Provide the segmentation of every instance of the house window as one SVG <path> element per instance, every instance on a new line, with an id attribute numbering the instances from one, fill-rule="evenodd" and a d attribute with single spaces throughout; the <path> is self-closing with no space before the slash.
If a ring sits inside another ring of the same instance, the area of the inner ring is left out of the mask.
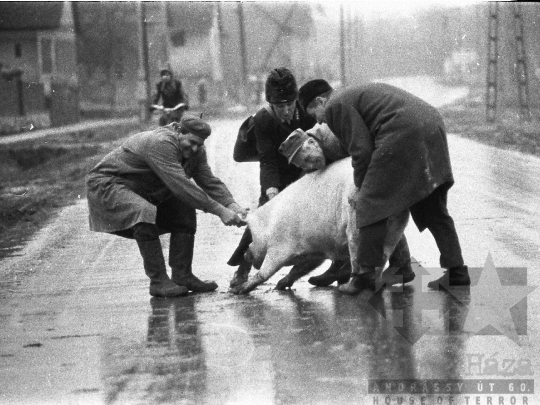
<path id="1" fill-rule="evenodd" d="M 19 43 L 15 44 L 15 57 L 17 58 L 21 58 L 22 56 L 22 49 L 21 44 L 17 44 Z"/>
<path id="2" fill-rule="evenodd" d="M 178 30 L 174 32 L 173 32 L 171 36 L 171 40 L 174 47 L 178 47 L 185 46 L 185 31 L 183 30 Z"/>
<path id="3" fill-rule="evenodd" d="M 52 46 L 52 40 L 47 38 L 41 38 L 41 51 L 42 73 L 45 74 L 51 74 L 53 70 Z"/>

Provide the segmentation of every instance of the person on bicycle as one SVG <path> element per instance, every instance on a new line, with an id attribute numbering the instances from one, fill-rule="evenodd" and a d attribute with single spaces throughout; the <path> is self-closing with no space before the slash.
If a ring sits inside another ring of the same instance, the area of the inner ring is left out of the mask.
<path id="1" fill-rule="evenodd" d="M 162 126 L 166 125 L 172 122 L 179 122 L 184 112 L 189 109 L 189 103 L 187 95 L 184 91 L 181 81 L 174 78 L 171 70 L 167 69 L 164 69 L 160 71 L 161 80 L 156 85 L 156 92 L 153 98 L 152 104 L 150 108 L 151 111 L 162 110 L 163 114 L 159 119 L 159 125 Z M 161 98 L 162 104 L 158 104 Z"/>

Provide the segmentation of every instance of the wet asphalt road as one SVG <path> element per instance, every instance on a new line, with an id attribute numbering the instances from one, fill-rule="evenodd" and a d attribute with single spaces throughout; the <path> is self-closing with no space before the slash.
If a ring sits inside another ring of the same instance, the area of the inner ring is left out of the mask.
<path id="1" fill-rule="evenodd" d="M 499 150 L 450 135 L 449 142 L 456 183 L 449 193 L 449 209 L 456 223 L 467 264 L 472 268 L 473 284 L 469 290 L 432 292 L 426 289 L 427 282 L 441 275 L 436 247 L 429 233 L 419 234 L 411 223 L 406 231 L 418 276 L 411 285 L 356 297 L 342 296 L 335 287 L 314 288 L 303 278 L 287 293 L 272 290 L 286 268 L 248 296 L 233 296 L 226 291 L 234 269 L 225 264 L 244 230 L 224 227 L 217 217 L 200 213 L 193 271 L 200 277 L 218 281 L 217 292 L 166 300 L 150 298 L 140 256 L 133 241 L 88 231 L 85 199 L 67 209 L 24 248 L 21 255 L 0 261 L 0 404 L 397 404 L 401 403 L 452 404 L 540 404 L 536 376 L 540 370 L 538 317 L 539 305 L 539 233 L 540 159 Z M 230 157 L 239 120 L 212 121 L 213 134 L 207 141 L 211 166 L 241 204 L 256 207 L 259 190 L 257 164 L 235 164 Z M 459 89 L 443 89 L 429 82 L 411 80 L 398 83 L 438 105 L 459 95 Z M 167 238 L 162 239 L 166 255 L 168 247 Z"/>

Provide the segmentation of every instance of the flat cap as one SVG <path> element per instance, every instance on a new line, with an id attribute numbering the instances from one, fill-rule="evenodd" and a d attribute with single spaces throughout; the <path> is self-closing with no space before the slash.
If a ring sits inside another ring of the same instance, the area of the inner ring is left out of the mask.
<path id="1" fill-rule="evenodd" d="M 333 89 L 328 82 L 323 79 L 315 79 L 305 83 L 299 90 L 299 101 L 302 107 L 306 110 L 310 103 L 318 96 L 329 91 Z"/>
<path id="2" fill-rule="evenodd" d="M 185 134 L 190 133 L 200 138 L 205 139 L 211 134 L 211 129 L 210 125 L 200 118 L 192 115 L 185 114 L 180 121 L 180 133 Z"/>
<path id="3" fill-rule="evenodd" d="M 290 163 L 303 144 L 309 137 L 302 129 L 297 129 L 291 133 L 281 144 L 279 148 L 279 152 L 286 157 L 289 163 Z"/>

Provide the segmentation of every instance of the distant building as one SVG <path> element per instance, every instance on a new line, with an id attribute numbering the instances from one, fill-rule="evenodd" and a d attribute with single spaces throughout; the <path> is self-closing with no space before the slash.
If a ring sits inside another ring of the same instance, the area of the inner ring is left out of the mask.
<path id="1" fill-rule="evenodd" d="M 0 81 L 0 126 L 7 127 L 11 126 L 16 131 L 31 123 L 37 127 L 54 126 L 77 122 L 79 118 L 78 99 L 78 84 L 76 64 L 76 46 L 75 27 L 71 2 L 10 2 L 0 1 L 0 62 L 3 72 Z"/>
<path id="2" fill-rule="evenodd" d="M 310 4 L 298 2 L 278 3 L 248 2 L 167 2 L 167 18 L 171 41 L 169 52 L 169 62 L 175 74 L 181 78 L 192 101 L 196 102 L 201 82 L 205 83 L 206 98 L 209 105 L 226 100 L 230 102 L 241 102 L 244 97 L 247 102 L 256 103 L 261 100 L 261 83 L 271 69 L 283 66 L 289 67 L 300 81 L 313 75 L 314 31 Z M 246 83 L 246 95 L 241 94 L 244 74 Z M 243 39 L 240 26 L 244 26 Z M 245 52 L 242 52 L 242 39 Z M 243 57 L 246 62 L 243 67 Z"/>

